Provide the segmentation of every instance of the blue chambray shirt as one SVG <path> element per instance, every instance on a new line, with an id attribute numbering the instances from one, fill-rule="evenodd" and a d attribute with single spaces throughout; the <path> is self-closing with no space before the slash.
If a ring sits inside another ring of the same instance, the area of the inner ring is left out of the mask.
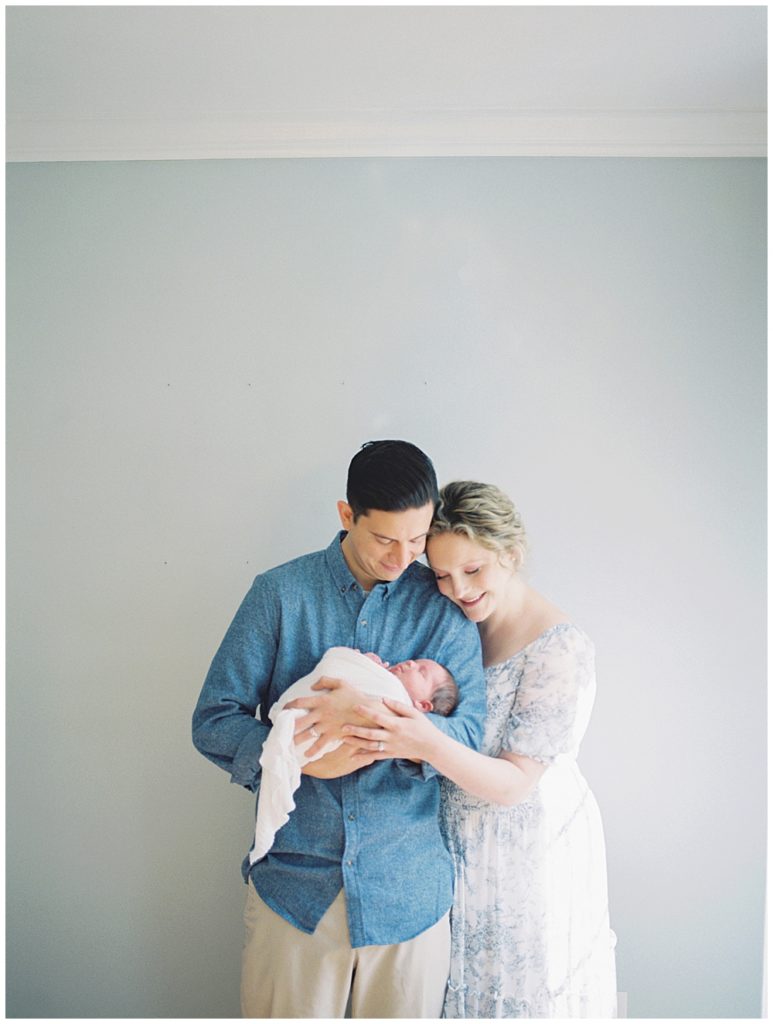
<path id="1" fill-rule="evenodd" d="M 434 658 L 452 673 L 460 689 L 460 702 L 451 717 L 431 716 L 442 731 L 477 750 L 481 740 L 485 713 L 485 691 L 478 631 L 456 606 L 440 595 L 430 569 L 414 562 L 397 579 L 364 592 L 352 576 L 341 551 L 341 532 L 327 549 L 301 557 L 258 576 L 241 605 L 210 667 L 193 718 L 193 740 L 199 752 L 230 773 L 232 781 L 256 792 L 260 782 L 259 756 L 270 727 L 254 718 L 258 705 L 265 722 L 270 706 L 293 682 L 310 671 L 330 646 L 349 646 L 377 653 L 391 664 L 410 658 Z M 266 904 L 301 931 L 311 934 L 343 886 L 345 892 L 351 945 L 391 944 L 411 939 L 438 921 L 452 905 L 453 867 L 438 826 L 439 784 L 433 768 L 405 761 L 387 759 L 338 779 L 322 780 L 303 774 L 289 821 L 278 831 L 271 852 L 250 869 L 247 856 L 241 868 Z"/>

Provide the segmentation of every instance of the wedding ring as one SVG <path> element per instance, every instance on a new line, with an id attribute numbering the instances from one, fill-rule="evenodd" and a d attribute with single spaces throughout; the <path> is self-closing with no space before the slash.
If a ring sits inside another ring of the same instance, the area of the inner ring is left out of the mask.
<path id="1" fill-rule="evenodd" d="M 383 741 L 379 741 L 378 746 L 378 750 L 379 752 L 383 752 L 385 748 L 385 745 Z"/>
<path id="2" fill-rule="evenodd" d="M 310 736 L 315 739 L 319 738 L 319 734 L 315 728 L 311 727 L 309 731 Z"/>

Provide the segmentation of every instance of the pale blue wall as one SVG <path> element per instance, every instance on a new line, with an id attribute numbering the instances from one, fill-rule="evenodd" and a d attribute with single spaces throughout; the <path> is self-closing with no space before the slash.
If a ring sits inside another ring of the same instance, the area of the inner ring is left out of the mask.
<path id="1" fill-rule="evenodd" d="M 211 657 L 255 572 L 330 541 L 349 458 L 363 440 L 391 435 L 415 440 L 433 455 L 441 481 L 468 475 L 498 482 L 520 503 L 532 537 L 532 581 L 575 615 L 598 644 L 599 698 L 581 760 L 597 794 L 607 829 L 613 924 L 619 935 L 619 980 L 633 1017 L 754 1017 L 760 1010 L 764 871 L 765 599 L 765 165 L 753 160 L 505 159 L 28 164 L 8 167 L 8 1013 L 12 1016 L 237 1016 L 242 892 L 239 865 L 251 835 L 252 799 L 192 750 L 189 717 Z"/>

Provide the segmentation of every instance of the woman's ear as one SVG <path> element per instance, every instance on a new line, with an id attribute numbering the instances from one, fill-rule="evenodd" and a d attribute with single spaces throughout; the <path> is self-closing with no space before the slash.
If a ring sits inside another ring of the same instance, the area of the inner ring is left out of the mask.
<path id="1" fill-rule="evenodd" d="M 354 515 L 353 510 L 349 504 L 342 500 L 337 501 L 337 507 L 342 528 L 347 531 L 350 530 L 354 520 Z"/>
<path id="2" fill-rule="evenodd" d="M 516 573 L 523 563 L 523 553 L 520 547 L 515 547 L 511 549 L 501 551 L 499 557 L 499 564 L 507 568 L 512 568 Z"/>

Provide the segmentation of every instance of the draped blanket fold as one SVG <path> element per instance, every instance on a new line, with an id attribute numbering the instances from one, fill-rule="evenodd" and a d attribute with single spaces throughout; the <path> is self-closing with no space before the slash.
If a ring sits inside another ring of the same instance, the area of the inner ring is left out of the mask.
<path id="1" fill-rule="evenodd" d="M 311 761 L 316 760 L 340 746 L 341 740 L 332 741 L 311 758 L 304 753 L 316 740 L 312 738 L 305 744 L 294 744 L 295 721 L 307 713 L 304 709 L 288 709 L 284 706 L 295 698 L 319 695 L 322 691 L 311 689 L 313 683 L 324 677 L 340 678 L 372 697 L 387 697 L 411 705 L 411 699 L 397 677 L 359 652 L 347 647 L 335 647 L 329 649 L 311 672 L 290 686 L 274 704 L 269 713 L 272 726 L 260 756 L 261 774 L 254 845 L 248 857 L 251 865 L 266 855 L 273 844 L 276 833 L 287 821 L 295 805 L 293 795 L 300 784 L 302 767 Z"/>

